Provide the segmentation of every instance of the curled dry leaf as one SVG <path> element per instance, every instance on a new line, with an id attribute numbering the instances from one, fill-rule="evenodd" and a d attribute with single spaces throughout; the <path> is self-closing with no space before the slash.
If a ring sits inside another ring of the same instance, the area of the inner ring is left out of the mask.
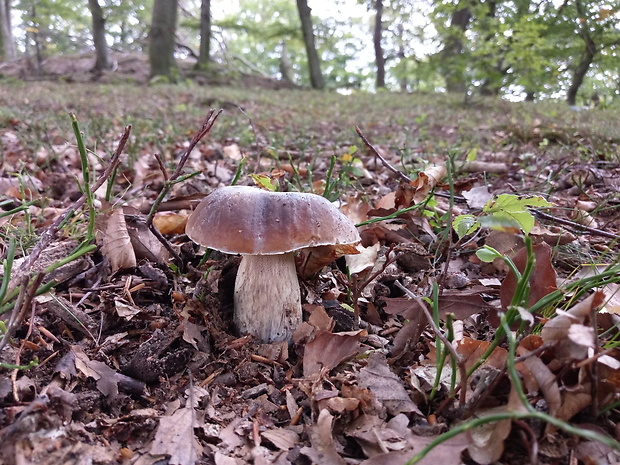
<path id="1" fill-rule="evenodd" d="M 121 269 L 132 268 L 136 266 L 136 258 L 127 227 L 122 206 L 113 208 L 99 213 L 96 219 L 97 241 L 101 248 L 102 254 L 109 259 L 112 272 L 115 272 Z"/>
<path id="2" fill-rule="evenodd" d="M 555 357 L 560 360 L 584 359 L 587 355 L 587 345 L 583 345 L 582 342 L 587 342 L 583 335 L 583 331 L 571 330 L 572 325 L 583 325 L 591 314 L 592 310 L 601 306 L 605 300 L 605 293 L 597 291 L 565 312 L 556 311 L 557 315 L 543 326 L 541 333 L 541 337 L 545 343 L 550 343 L 555 345 Z M 569 339 L 569 332 L 574 336 Z"/>

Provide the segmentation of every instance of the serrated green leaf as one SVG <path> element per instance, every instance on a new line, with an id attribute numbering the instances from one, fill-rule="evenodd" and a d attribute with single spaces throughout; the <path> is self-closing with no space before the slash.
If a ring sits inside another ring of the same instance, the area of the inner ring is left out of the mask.
<path id="1" fill-rule="evenodd" d="M 528 207 L 549 207 L 553 205 L 540 196 L 536 196 L 524 198 L 511 194 L 501 194 L 496 198 L 491 200 L 484 205 L 483 212 L 489 214 L 487 218 L 491 218 L 486 226 L 500 230 L 512 230 L 515 226 L 523 230 L 526 234 L 530 232 L 534 225 L 534 216 L 529 212 Z"/>
<path id="2" fill-rule="evenodd" d="M 456 232 L 459 238 L 460 239 L 472 233 L 477 230 L 481 225 L 473 215 L 458 215 L 453 221 L 453 228 Z"/>

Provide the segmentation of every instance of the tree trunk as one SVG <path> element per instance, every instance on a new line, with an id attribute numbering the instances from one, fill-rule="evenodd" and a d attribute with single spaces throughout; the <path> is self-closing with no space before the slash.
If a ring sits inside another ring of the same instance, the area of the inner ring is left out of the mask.
<path id="1" fill-rule="evenodd" d="M 11 9 L 10 0 L 6 0 L 3 2 L 0 0 L 0 61 L 6 60 L 11 61 L 17 58 L 14 38 L 12 33 L 11 14 Z"/>
<path id="2" fill-rule="evenodd" d="M 105 36 L 105 20 L 102 8 L 98 0 L 88 0 L 90 10 L 92 18 L 92 32 L 96 56 L 95 66 L 91 70 L 99 73 L 112 67 L 108 55 L 108 45 Z"/>
<path id="3" fill-rule="evenodd" d="M 449 92 L 464 93 L 467 89 L 467 84 L 465 81 L 465 64 L 462 58 L 463 50 L 463 42 L 462 38 L 470 22 L 472 16 L 469 6 L 455 11 L 452 14 L 450 28 L 450 34 L 446 39 L 444 47 L 440 55 L 442 62 L 441 66 L 446 83 L 446 90 Z"/>
<path id="4" fill-rule="evenodd" d="M 153 10 L 151 26 L 149 36 L 149 58 L 151 70 L 150 77 L 161 76 L 166 76 L 171 82 L 176 80 L 172 73 L 175 67 L 174 52 L 178 5 L 176 0 L 155 0 L 153 6 Z"/>
<path id="5" fill-rule="evenodd" d="M 209 64 L 210 58 L 211 27 L 211 0 L 202 0 L 201 4 L 200 27 L 200 44 L 198 61 L 195 68 L 202 69 L 207 69 Z"/>
<path id="6" fill-rule="evenodd" d="M 286 46 L 284 42 L 282 42 L 281 45 L 280 61 L 279 66 L 282 81 L 292 84 L 294 83 L 293 74 L 293 66 L 289 57 L 288 52 Z"/>
<path id="7" fill-rule="evenodd" d="M 382 24 L 383 2 L 382 0 L 375 0 L 375 19 L 373 39 L 376 65 L 377 70 L 376 79 L 376 85 L 377 89 L 386 87 L 385 82 L 385 58 L 382 46 Z"/>
<path id="8" fill-rule="evenodd" d="M 301 27 L 307 54 L 312 88 L 317 89 L 323 89 L 325 85 L 324 79 L 321 71 L 319 58 L 316 49 L 311 14 L 311 10 L 308 6 L 307 0 L 297 0 L 297 6 L 301 22 Z"/>
<path id="9" fill-rule="evenodd" d="M 590 34 L 585 14 L 580 0 L 576 0 L 576 5 L 580 18 L 583 18 L 583 22 L 581 22 L 581 36 L 585 44 L 585 48 L 582 54 L 579 62 L 573 72 L 571 84 L 567 92 L 567 104 L 571 106 L 576 106 L 576 98 L 580 87 L 590 66 L 592 63 L 597 52 L 597 46 Z"/>

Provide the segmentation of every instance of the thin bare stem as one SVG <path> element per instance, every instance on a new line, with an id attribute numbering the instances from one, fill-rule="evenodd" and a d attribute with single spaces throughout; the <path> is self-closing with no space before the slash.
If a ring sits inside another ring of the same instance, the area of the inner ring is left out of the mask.
<path id="1" fill-rule="evenodd" d="M 357 133 L 367 147 L 367 148 L 371 150 L 374 155 L 380 159 L 384 166 L 396 175 L 400 180 L 408 183 L 411 182 L 411 179 L 399 170 L 392 166 L 379 152 L 362 133 L 360 128 L 356 125 L 355 129 Z"/>
<path id="2" fill-rule="evenodd" d="M 435 323 L 433 317 L 422 300 L 414 294 L 397 280 L 396 279 L 395 285 L 401 289 L 411 300 L 415 300 L 423 311 L 433 331 L 446 347 L 455 361 L 456 361 L 460 376 L 460 395 L 459 400 L 461 405 L 465 404 L 467 376 L 467 371 L 464 363 L 453 346 L 440 329 Z"/>

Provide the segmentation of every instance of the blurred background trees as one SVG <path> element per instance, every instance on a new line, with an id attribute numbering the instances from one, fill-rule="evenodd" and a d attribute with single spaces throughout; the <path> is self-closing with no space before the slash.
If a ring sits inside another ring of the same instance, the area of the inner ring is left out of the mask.
<path id="1" fill-rule="evenodd" d="M 247 73 L 286 81 L 295 85 L 351 91 L 355 89 L 368 90 L 443 92 L 499 96 L 516 100 L 564 99 L 571 105 L 588 103 L 594 95 L 605 104 L 613 104 L 620 94 L 620 0 L 270 0 L 0 0 L 0 63 L 26 59 L 36 73 L 48 57 L 93 52 L 93 71 L 104 72 L 114 67 L 114 54 L 138 52 L 150 56 L 151 76 L 163 76 L 173 82 L 180 76 L 174 64 L 179 60 L 191 60 L 197 73 Z"/>

